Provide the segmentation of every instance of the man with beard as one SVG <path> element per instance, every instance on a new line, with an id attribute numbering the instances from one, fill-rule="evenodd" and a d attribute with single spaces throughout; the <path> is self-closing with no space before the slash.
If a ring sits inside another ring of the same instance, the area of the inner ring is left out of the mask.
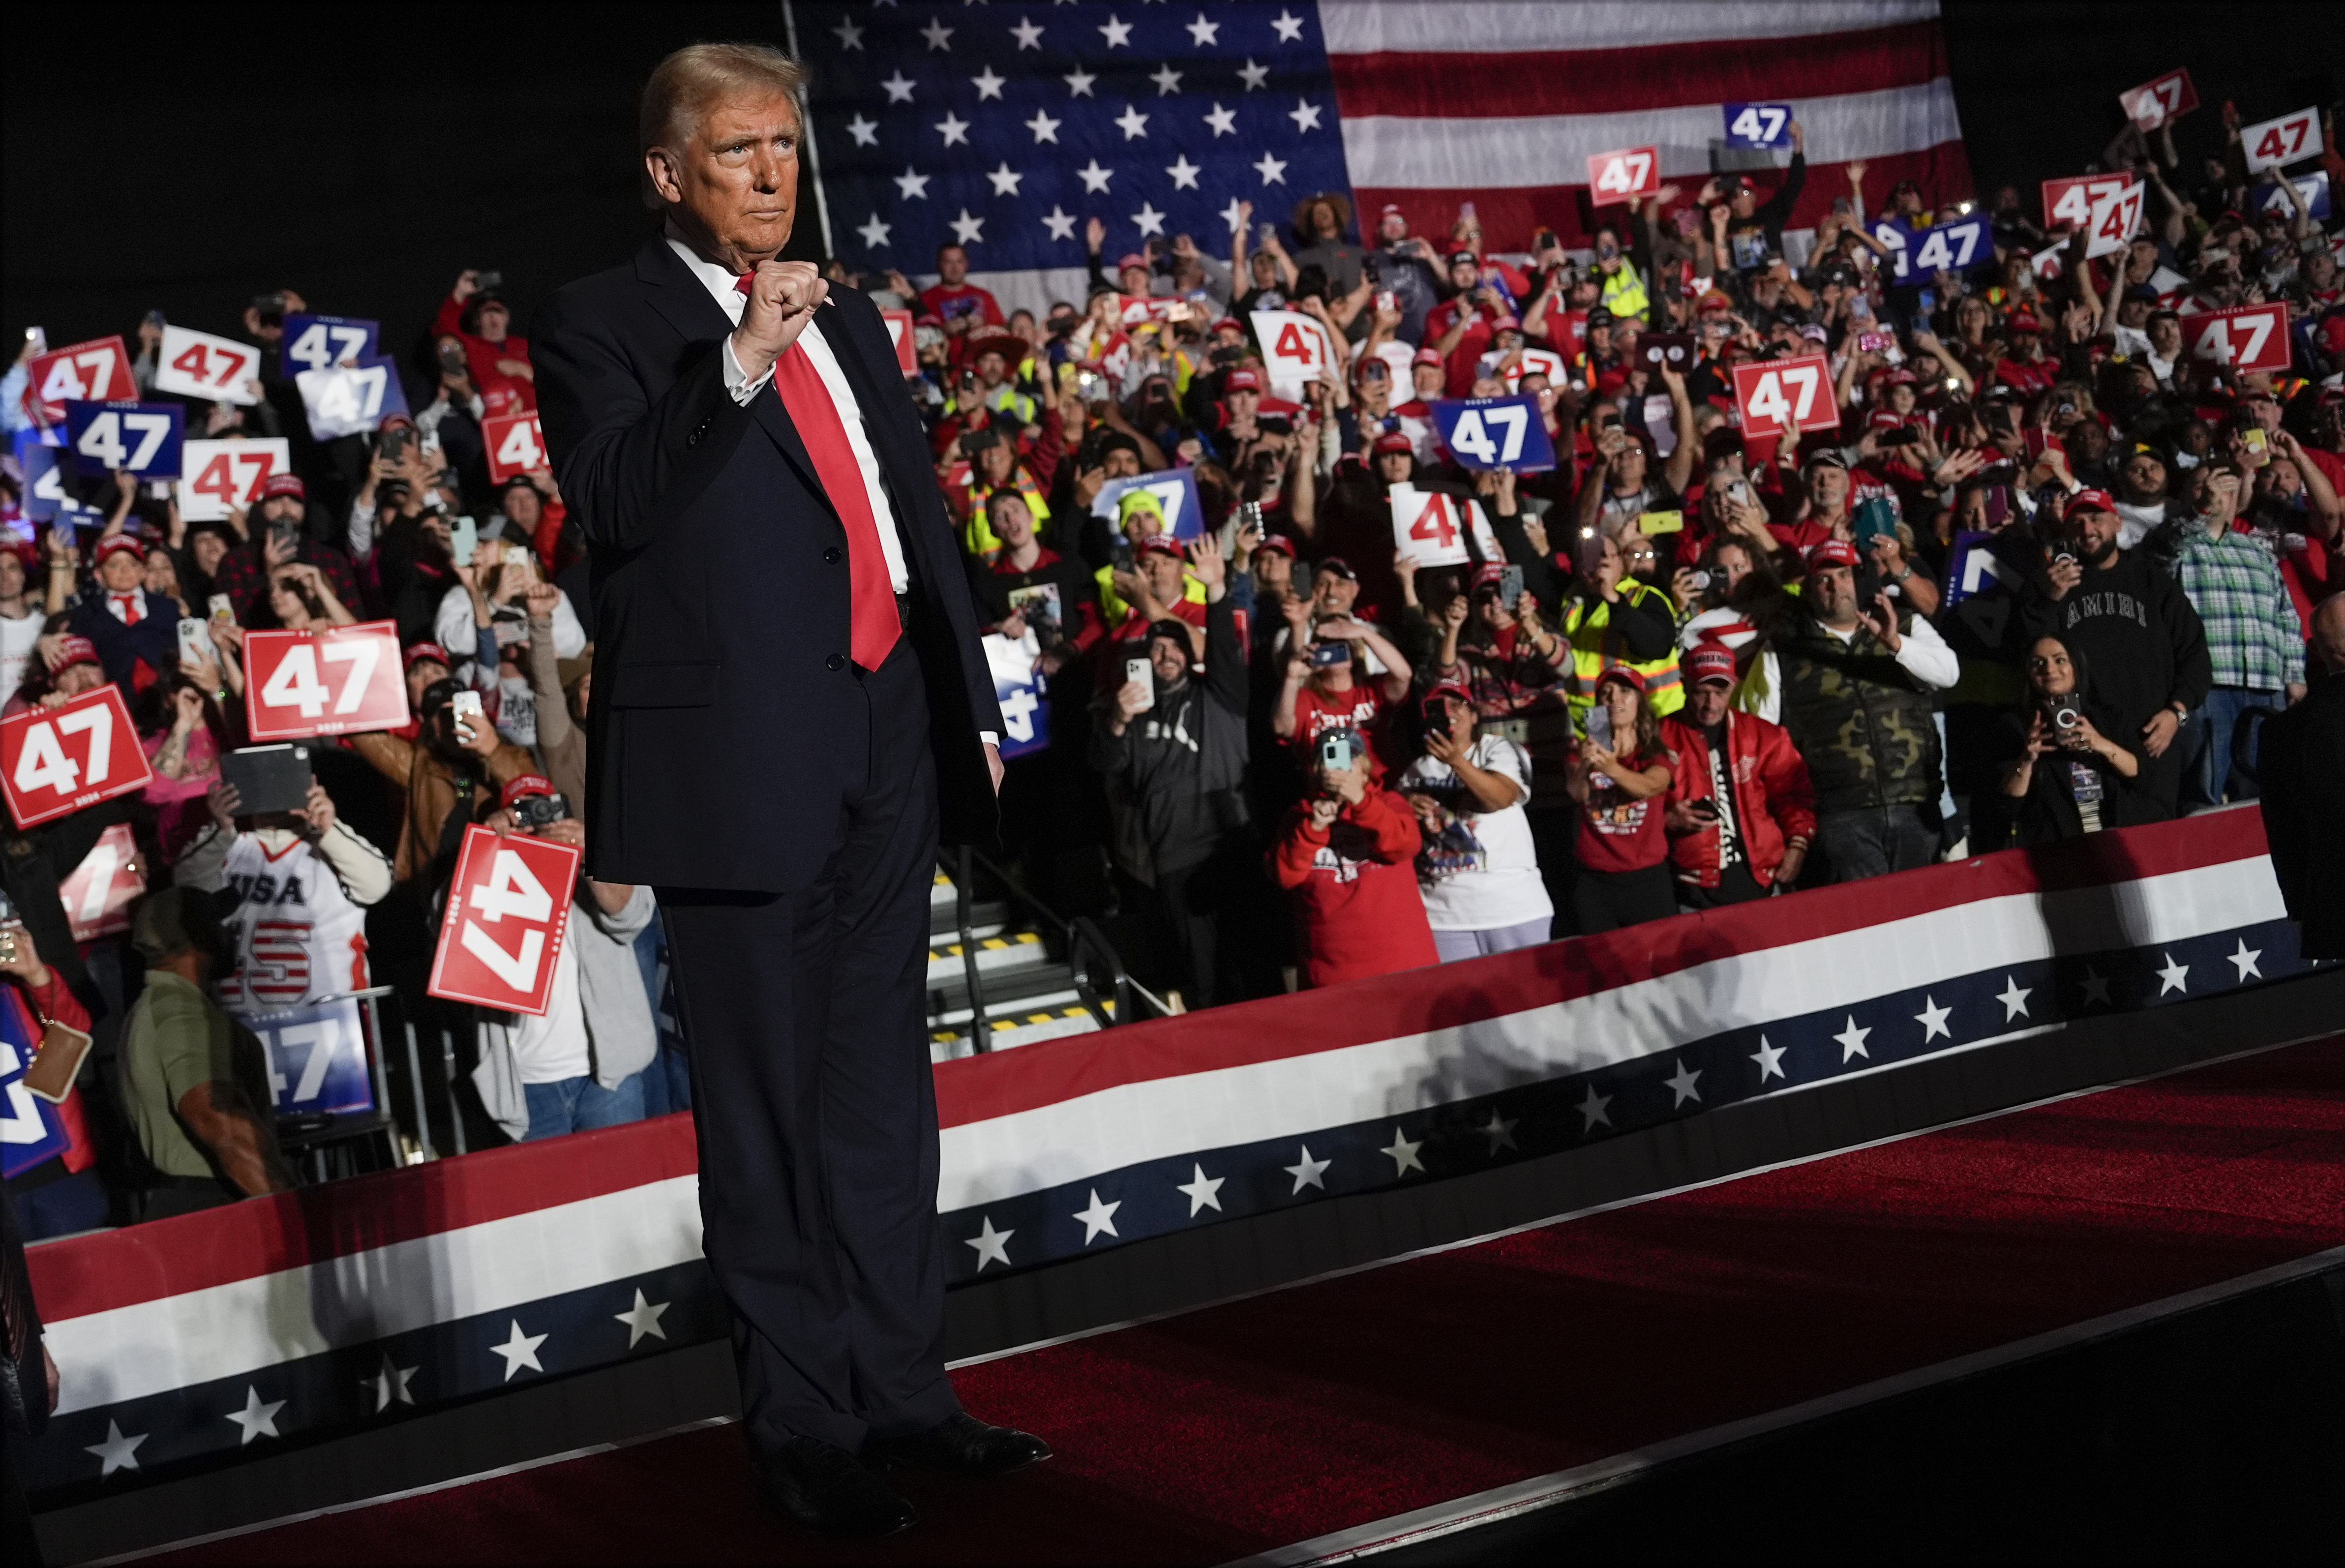
<path id="1" fill-rule="evenodd" d="M 2112 498 L 2103 491 L 2081 490 L 2068 500 L 2047 550 L 2048 563 L 2021 609 L 2027 638 L 2057 635 L 2094 669 L 2098 695 L 2142 740 L 2148 759 L 2142 791 L 2170 818 L 2178 808 L 2183 755 L 2174 743 L 2184 720 L 2205 701 L 2213 676 L 2201 621 L 2174 578 L 2141 551 L 2124 551 L 2118 543 L 2123 524 Z"/>

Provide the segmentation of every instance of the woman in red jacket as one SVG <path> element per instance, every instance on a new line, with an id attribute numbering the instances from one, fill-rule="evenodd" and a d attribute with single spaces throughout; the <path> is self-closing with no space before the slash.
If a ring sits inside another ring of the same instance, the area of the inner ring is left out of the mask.
<path id="1" fill-rule="evenodd" d="M 1681 656 L 1687 679 L 1685 707 L 1661 723 L 1661 737 L 1677 759 L 1664 812 L 1680 901 L 1700 910 L 1762 898 L 1795 883 L 1815 829 L 1812 787 L 1803 761 L 1782 727 L 1731 707 L 1737 677 L 1734 654 L 1719 644 L 1706 643 Z"/>
<path id="2" fill-rule="evenodd" d="M 78 1087 L 69 1087 L 54 1110 L 67 1142 L 63 1151 L 20 1166 L 15 1164 L 18 1149 L 11 1147 L 5 1190 L 26 1238 L 34 1240 L 97 1228 L 108 1223 L 108 1195 L 96 1166 L 96 1153 L 86 1125 Z M 91 1027 L 88 1013 L 60 975 L 44 962 L 31 934 L 12 913 L 0 921 L 0 1048 L 27 1069 L 37 1058 L 51 1023 L 85 1036 Z M 31 1103 L 12 1082 L 11 1092 L 22 1106 Z M 62 1034 L 47 1048 L 68 1049 Z"/>
<path id="3" fill-rule="evenodd" d="M 1415 814 L 1403 799 L 1378 788 L 1365 739 L 1355 728 L 1341 727 L 1325 731 L 1314 745 L 1311 759 L 1317 792 L 1294 808 L 1272 854 L 1273 875 L 1293 896 L 1305 978 L 1312 987 L 1433 964 L 1439 961 L 1413 867 L 1423 840 Z"/>
<path id="4" fill-rule="evenodd" d="M 1672 759 L 1661 738 L 1659 722 L 1646 701 L 1642 676 L 1626 666 L 1613 666 L 1598 677 L 1595 703 L 1588 714 L 1589 734 L 1579 742 L 1566 768 L 1566 789 L 1581 809 L 1576 851 L 1579 871 L 1572 893 L 1578 934 L 1595 934 L 1677 913 L 1664 821 L 1664 794 L 1672 780 Z"/>

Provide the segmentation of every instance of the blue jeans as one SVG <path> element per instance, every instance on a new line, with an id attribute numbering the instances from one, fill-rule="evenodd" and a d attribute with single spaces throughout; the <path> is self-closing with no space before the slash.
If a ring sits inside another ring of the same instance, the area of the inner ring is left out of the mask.
<path id="1" fill-rule="evenodd" d="M 2252 725 L 2246 733 L 2247 750 L 2243 758 L 2233 755 L 2240 716 L 2250 708 L 2286 708 L 2285 692 L 2227 687 L 2212 687 L 2202 708 L 2193 714 L 2176 743 L 2184 747 L 2182 804 L 2185 809 L 2222 804 L 2226 798 L 2238 801 L 2257 799 L 2259 792 L 2254 778 L 2235 764 L 2244 761 L 2247 769 L 2254 769 L 2260 733 Z"/>
<path id="2" fill-rule="evenodd" d="M 645 1110 L 641 1073 L 624 1078 L 616 1089 L 604 1089 L 591 1076 L 523 1084 L 530 1124 L 524 1142 L 615 1125 L 644 1119 Z"/>

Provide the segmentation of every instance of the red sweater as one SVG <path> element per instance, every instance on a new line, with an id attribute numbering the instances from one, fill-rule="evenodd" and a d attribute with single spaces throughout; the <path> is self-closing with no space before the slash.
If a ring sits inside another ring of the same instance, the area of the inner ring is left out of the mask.
<path id="1" fill-rule="evenodd" d="M 1422 843 L 1416 818 L 1405 802 L 1370 783 L 1362 801 L 1343 810 L 1327 830 L 1315 828 L 1306 804 L 1294 807 L 1271 858 L 1274 875 L 1293 894 L 1305 977 L 1312 987 L 1433 964 L 1439 962 L 1416 879 L 1414 861 Z"/>
<path id="2" fill-rule="evenodd" d="M 46 1023 L 54 1022 L 86 1034 L 92 1026 L 86 1010 L 53 968 L 46 986 L 36 988 L 12 974 L 0 982 L 13 988 L 33 1013 L 33 1033 L 37 1042 Z M 76 1084 L 56 1107 L 68 1144 L 59 1158 L 66 1171 L 77 1174 L 95 1165 L 96 1150 L 86 1123 Z"/>
<path id="3" fill-rule="evenodd" d="M 509 389 L 518 396 L 520 410 L 533 410 L 537 406 L 533 381 L 505 374 L 497 368 L 500 361 L 531 361 L 527 340 L 511 332 L 500 342 L 492 343 L 483 338 L 463 331 L 460 325 L 464 305 L 452 294 L 443 300 L 432 324 L 434 336 L 455 336 L 464 346 L 468 372 L 476 389 L 484 397 L 493 388 Z"/>
<path id="4" fill-rule="evenodd" d="M 1791 839 L 1812 840 L 1816 830 L 1812 787 L 1805 766 L 1784 728 L 1753 715 L 1730 710 L 1726 720 L 1728 763 L 1735 830 L 1755 881 L 1768 886 Z M 1705 729 L 1674 715 L 1660 721 L 1663 739 L 1678 757 L 1665 802 L 1673 806 L 1713 798 L 1713 776 Z M 1670 856 L 1679 881 L 1706 887 L 1720 885 L 1720 829 L 1713 825 L 1671 839 Z"/>

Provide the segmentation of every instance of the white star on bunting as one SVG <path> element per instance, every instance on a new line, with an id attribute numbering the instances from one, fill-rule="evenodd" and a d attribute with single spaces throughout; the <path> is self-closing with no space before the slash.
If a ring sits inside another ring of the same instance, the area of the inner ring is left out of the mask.
<path id="1" fill-rule="evenodd" d="M 1105 46 L 1112 48 L 1127 46 L 1132 25 L 1122 23 L 1112 13 L 1109 21 L 1098 28 L 1105 39 Z"/>
<path id="2" fill-rule="evenodd" d="M 2180 991 L 2187 993 L 2188 965 L 2177 963 L 2169 952 L 2161 954 L 2165 959 L 2165 967 L 2157 971 L 2162 982 L 2159 993 L 2161 997 L 2170 992 Z"/>
<path id="3" fill-rule="evenodd" d="M 98 1444 L 85 1445 L 85 1451 L 99 1457 L 102 1462 L 101 1480 L 123 1469 L 136 1471 L 140 1468 L 135 1457 L 136 1449 L 147 1440 L 147 1434 L 123 1435 L 116 1420 L 109 1419 L 107 1439 Z"/>
<path id="4" fill-rule="evenodd" d="M 255 1388 L 249 1384 L 247 1403 L 242 1410 L 229 1412 L 223 1418 L 239 1425 L 241 1431 L 239 1447 L 248 1445 L 257 1437 L 264 1436 L 275 1438 L 279 1436 L 276 1424 L 276 1415 L 286 1404 L 287 1400 L 262 1401 Z"/>
<path id="5" fill-rule="evenodd" d="M 1244 85 L 1244 89 L 1249 92 L 1259 90 L 1265 87 L 1269 71 L 1268 67 L 1258 66 L 1249 57 L 1238 73 Z"/>
<path id="6" fill-rule="evenodd" d="M 1677 1062 L 1677 1074 L 1664 1081 L 1673 1093 L 1673 1109 L 1690 1100 L 1700 1104 L 1701 1098 L 1697 1087 L 1698 1080 L 1701 1074 L 1700 1070 L 1688 1070 L 1680 1057 Z"/>
<path id="7" fill-rule="evenodd" d="M 1126 111 L 1113 121 L 1123 132 L 1126 141 L 1144 137 L 1149 117 L 1138 111 L 1134 106 L 1127 105 Z"/>
<path id="8" fill-rule="evenodd" d="M 1942 1035 L 1951 1039 L 1951 1031 L 1948 1023 L 1952 1008 L 1939 1007 L 1933 997 L 1925 994 L 1925 1004 L 1923 1012 L 1914 1015 L 1915 1022 L 1922 1023 L 1925 1031 L 1924 1044 L 1935 1037 Z"/>
<path id="9" fill-rule="evenodd" d="M 899 69 L 879 85 L 888 92 L 889 103 L 909 103 L 912 101 L 915 86 Z"/>
<path id="10" fill-rule="evenodd" d="M 961 120 L 949 110 L 948 117 L 934 127 L 943 137 L 943 145 L 948 148 L 957 145 L 967 145 L 969 123 Z"/>
<path id="11" fill-rule="evenodd" d="M 1006 1267 L 1010 1266 L 1006 1243 L 1017 1232 L 1013 1229 L 996 1232 L 991 1226 L 990 1216 L 981 1216 L 981 1229 L 977 1237 L 964 1239 L 963 1244 L 973 1247 L 979 1255 L 978 1272 L 990 1263 L 998 1262 Z"/>
<path id="12" fill-rule="evenodd" d="M 1073 238 L 1074 216 L 1064 213 L 1061 205 L 1054 203 L 1052 211 L 1041 219 L 1051 240 L 1070 240 Z"/>
<path id="13" fill-rule="evenodd" d="M 1011 170 L 1005 159 L 997 169 L 987 173 L 986 177 L 993 187 L 993 194 L 997 196 L 1016 196 L 1019 192 L 1019 185 L 1023 177 L 1020 173 Z"/>
<path id="14" fill-rule="evenodd" d="M 899 199 L 926 199 L 926 186 L 930 177 L 919 174 L 909 164 L 907 169 L 902 176 L 891 177 L 899 188 Z"/>
<path id="15" fill-rule="evenodd" d="M 1332 1159 L 1314 1159 L 1305 1144 L 1300 1146 L 1300 1163 L 1282 1168 L 1294 1178 L 1294 1185 L 1291 1196 L 1298 1195 L 1306 1185 L 1325 1191 L 1324 1174 L 1332 1164 Z"/>
<path id="16" fill-rule="evenodd" d="M 1225 135 L 1233 135 L 1235 128 L 1235 113 L 1215 101 L 1211 112 L 1203 117 L 1204 122 L 1212 130 L 1216 138 Z"/>
<path id="17" fill-rule="evenodd" d="M 1037 115 L 1023 124 L 1032 134 L 1037 145 L 1046 141 L 1055 144 L 1057 140 L 1056 131 L 1063 122 L 1050 117 L 1045 110 L 1038 110 Z"/>
<path id="18" fill-rule="evenodd" d="M 2026 1002 L 2034 988 L 2021 988 L 2016 985 L 2015 977 L 2007 974 L 2005 990 L 1995 997 L 2006 1009 L 2006 1023 L 2019 1017 L 2030 1016 Z"/>
<path id="19" fill-rule="evenodd" d="M 1287 117 L 1296 122 L 1298 133 L 1321 128 L 1320 116 L 1321 108 L 1305 99 L 1300 99 L 1296 109 L 1288 113 Z"/>
<path id="20" fill-rule="evenodd" d="M 2238 971 L 2238 982 L 2242 983 L 2251 976 L 2259 979 L 2262 978 L 2259 964 L 2261 950 L 2248 949 L 2242 937 L 2238 942 L 2237 951 L 2227 959 L 2235 965 Z"/>
<path id="21" fill-rule="evenodd" d="M 638 1287 L 634 1289 L 632 1308 L 613 1316 L 614 1320 L 626 1325 L 629 1330 L 628 1349 L 632 1349 L 646 1335 L 667 1339 L 660 1319 L 673 1303 L 649 1303 L 642 1288 Z"/>
<path id="22" fill-rule="evenodd" d="M 1178 91 L 1182 73 L 1173 69 L 1167 64 L 1150 77 L 1159 87 L 1159 96 L 1170 96 Z"/>
<path id="23" fill-rule="evenodd" d="M 882 219 L 875 211 L 867 222 L 857 230 L 868 249 L 877 249 L 884 247 L 888 243 L 892 227 Z"/>
<path id="24" fill-rule="evenodd" d="M 375 1397 L 374 1412 L 379 1414 L 384 1411 L 393 1400 L 412 1406 L 415 1401 L 407 1385 L 418 1368 L 398 1368 L 386 1350 L 378 1375 L 360 1380 L 361 1388 L 371 1390 Z"/>
<path id="25" fill-rule="evenodd" d="M 1038 49 L 1044 30 L 1041 25 L 1032 24 L 1025 17 L 1021 15 L 1019 25 L 1009 31 L 1017 38 L 1020 50 Z"/>
<path id="26" fill-rule="evenodd" d="M 858 27 L 851 18 L 843 19 L 839 25 L 832 30 L 840 41 L 842 51 L 862 51 L 861 40 L 863 29 Z"/>
<path id="27" fill-rule="evenodd" d="M 1084 168 L 1074 171 L 1084 182 L 1087 193 L 1103 192 L 1107 189 L 1114 171 L 1111 168 L 1102 168 L 1094 157 Z"/>
<path id="28" fill-rule="evenodd" d="M 848 128 L 857 146 L 876 147 L 878 124 L 858 114 L 849 123 Z"/>
<path id="29" fill-rule="evenodd" d="M 1287 161 L 1279 159 L 1265 152 L 1262 158 L 1252 166 L 1261 178 L 1265 185 L 1275 183 L 1284 184 L 1284 171 Z"/>
<path id="30" fill-rule="evenodd" d="M 931 53 L 947 49 L 953 28 L 943 26 L 939 19 L 932 17 L 928 27 L 920 30 L 922 36 L 927 40 Z"/>
<path id="31" fill-rule="evenodd" d="M 510 1321 L 509 1339 L 503 1344 L 491 1347 L 492 1351 L 503 1358 L 505 1364 L 502 1380 L 509 1381 L 523 1366 L 542 1373 L 543 1369 L 536 1349 L 549 1338 L 549 1334 L 525 1335 L 516 1319 Z"/>
<path id="32" fill-rule="evenodd" d="M 1075 1212 L 1071 1217 L 1085 1227 L 1084 1245 L 1089 1246 L 1101 1232 L 1121 1238 L 1113 1221 L 1113 1216 L 1120 1207 L 1122 1200 L 1103 1204 L 1093 1187 L 1089 1193 L 1089 1203 L 1085 1209 Z"/>
<path id="33" fill-rule="evenodd" d="M 1184 25 L 1192 36 L 1193 46 L 1203 48 L 1216 43 L 1219 24 L 1208 20 L 1201 11 L 1197 17 L 1190 24 Z"/>
<path id="34" fill-rule="evenodd" d="M 990 99 L 1000 100 L 1007 79 L 994 73 L 988 64 L 979 76 L 971 78 L 972 84 L 977 87 L 980 102 Z"/>
<path id="35" fill-rule="evenodd" d="M 1141 211 L 1131 216 L 1142 235 L 1162 236 L 1164 214 L 1154 209 L 1152 203 L 1144 202 Z"/>
<path id="36" fill-rule="evenodd" d="M 2112 1005 L 2109 992 L 2110 980 L 2101 975 L 2096 967 L 2088 966 L 2086 972 L 2080 983 L 2086 1004 L 2089 1005 L 2096 1001 L 2104 1005 Z"/>
<path id="37" fill-rule="evenodd" d="M 1497 1108 L 1492 1107 L 1489 1121 L 1477 1129 L 1489 1141 L 1489 1156 L 1495 1158 L 1501 1147 L 1519 1150 L 1511 1130 L 1518 1124 L 1518 1120 L 1501 1119 Z"/>
<path id="38" fill-rule="evenodd" d="M 1787 1077 L 1780 1064 L 1786 1048 L 1772 1047 L 1763 1034 L 1759 1039 L 1759 1048 L 1751 1058 L 1760 1068 L 1760 1083 L 1762 1086 L 1770 1075 L 1780 1078 Z"/>
<path id="39" fill-rule="evenodd" d="M 1422 1141 L 1414 1142 L 1407 1140 L 1402 1129 L 1396 1125 L 1394 1130 L 1394 1143 L 1378 1151 L 1396 1161 L 1396 1177 L 1405 1176 L 1411 1167 L 1423 1174 L 1426 1169 L 1418 1156 L 1417 1150 L 1422 1147 Z"/>
<path id="40" fill-rule="evenodd" d="M 1280 16 L 1273 21 L 1272 25 L 1276 31 L 1278 42 L 1300 41 L 1304 23 L 1302 19 L 1283 9 Z"/>
<path id="41" fill-rule="evenodd" d="M 1093 85 L 1097 78 L 1095 75 L 1083 71 L 1079 67 L 1075 72 L 1065 75 L 1062 78 L 1069 86 L 1071 97 L 1091 97 Z"/>
<path id="42" fill-rule="evenodd" d="M 1233 197 L 1229 204 L 1221 213 L 1230 231 L 1234 234 L 1244 220 L 1244 212 L 1241 201 Z"/>
<path id="43" fill-rule="evenodd" d="M 1611 1125 L 1608 1109 L 1611 1095 L 1599 1095 L 1591 1081 L 1588 1086 L 1586 1097 L 1577 1108 L 1586 1120 L 1582 1134 L 1590 1133 L 1596 1125 Z"/>
<path id="44" fill-rule="evenodd" d="M 1172 178 L 1176 189 L 1198 189 L 1198 177 L 1203 171 L 1202 168 L 1190 163 L 1185 154 L 1178 155 L 1176 164 L 1167 167 L 1165 172 Z"/>
<path id="45" fill-rule="evenodd" d="M 1208 1178 L 1202 1170 L 1202 1165 L 1193 1162 L 1193 1176 L 1192 1183 L 1176 1186 L 1175 1190 L 1189 1197 L 1191 1202 L 1190 1217 L 1194 1217 L 1207 1206 L 1220 1212 L 1222 1207 L 1218 1199 L 1218 1190 L 1227 1178 Z"/>
<path id="46" fill-rule="evenodd" d="M 1861 1028 L 1855 1024 L 1853 1014 L 1848 1017 L 1844 1032 L 1832 1038 L 1843 1046 L 1843 1064 L 1859 1054 L 1870 1058 L 1865 1041 L 1872 1030 L 1870 1026 Z"/>
<path id="47" fill-rule="evenodd" d="M 981 240 L 982 218 L 970 216 L 964 206 L 956 219 L 949 220 L 949 226 L 954 229 L 958 242 L 965 246 Z"/>

